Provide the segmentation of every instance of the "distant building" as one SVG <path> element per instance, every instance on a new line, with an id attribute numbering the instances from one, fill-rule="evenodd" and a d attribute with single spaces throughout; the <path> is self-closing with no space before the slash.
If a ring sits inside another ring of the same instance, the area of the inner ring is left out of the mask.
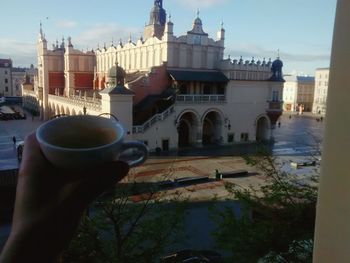
<path id="1" fill-rule="evenodd" d="M 34 84 L 34 77 L 36 73 L 36 70 L 32 64 L 30 67 L 31 68 L 22 68 L 20 67 L 16 68 L 12 68 L 12 91 L 11 96 L 22 96 L 22 85 L 25 81 L 26 77 L 27 74 L 29 76 L 30 82 Z"/>
<path id="2" fill-rule="evenodd" d="M 312 110 L 314 114 L 323 114 L 323 116 L 326 112 L 326 107 L 328 88 L 329 72 L 329 68 L 318 68 L 320 69 L 316 69 L 315 76 L 315 90 L 314 101 L 313 110 Z"/>
<path id="3" fill-rule="evenodd" d="M 116 115 L 126 128 L 127 138 L 145 142 L 151 150 L 161 150 L 166 151 L 183 147 L 213 144 L 231 144 L 236 142 L 262 141 L 271 139 L 271 132 L 282 112 L 282 96 L 283 86 L 282 61 L 278 58 L 272 62 L 253 58 L 248 60 L 224 58 L 225 40 L 225 30 L 222 25 L 218 30 L 216 39 L 209 37 L 198 14 L 193 23 L 192 28 L 183 35 L 177 37 L 173 32 L 174 23 L 166 15 L 162 0 L 156 0 L 151 11 L 149 23 L 145 26 L 144 35 L 133 42 L 131 35 L 127 41 L 100 47 L 95 50 L 83 52 L 75 48 L 70 37 L 59 44 L 57 40 L 50 49 L 41 26 L 38 41 L 38 72 L 34 87 L 27 85 L 23 90 L 24 106 L 33 109 L 39 105 L 41 117 L 46 120 L 58 115 L 78 115 L 82 114 L 99 115 L 105 113 Z"/>
<path id="4" fill-rule="evenodd" d="M 285 80 L 283 92 L 284 110 L 289 111 L 299 111 L 300 108 L 307 112 L 312 111 L 313 104 L 314 98 L 315 78 L 308 76 L 301 76 L 289 75 L 285 76 Z"/>
<path id="5" fill-rule="evenodd" d="M 0 97 L 3 96 L 12 96 L 12 60 L 10 59 L 0 59 Z"/>

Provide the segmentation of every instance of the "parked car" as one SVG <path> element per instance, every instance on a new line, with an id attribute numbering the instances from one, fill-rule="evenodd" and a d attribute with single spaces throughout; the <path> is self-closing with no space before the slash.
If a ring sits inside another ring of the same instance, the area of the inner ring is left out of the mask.
<path id="1" fill-rule="evenodd" d="M 161 263 L 219 263 L 223 262 L 223 258 L 220 254 L 215 251 L 207 250 L 180 250 L 182 251 L 175 252 L 162 257 L 160 260 Z"/>

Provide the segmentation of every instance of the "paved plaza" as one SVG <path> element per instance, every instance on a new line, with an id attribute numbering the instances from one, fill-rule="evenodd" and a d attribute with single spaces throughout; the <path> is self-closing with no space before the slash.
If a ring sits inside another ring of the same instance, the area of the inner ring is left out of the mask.
<path id="1" fill-rule="evenodd" d="M 31 114 L 26 111 L 27 119 L 23 120 L 0 121 L 0 170 L 13 169 L 18 168 L 18 163 L 16 149 L 14 145 L 12 139 L 15 135 L 17 142 L 23 140 L 28 135 L 35 131 L 37 127 L 41 124 L 41 122 L 38 117 L 32 118 Z"/>

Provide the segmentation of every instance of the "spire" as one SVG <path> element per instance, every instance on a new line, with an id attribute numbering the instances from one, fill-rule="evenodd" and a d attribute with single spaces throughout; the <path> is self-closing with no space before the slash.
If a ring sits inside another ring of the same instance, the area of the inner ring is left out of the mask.
<path id="1" fill-rule="evenodd" d="M 39 36 L 39 41 L 43 41 L 42 42 L 46 41 L 45 36 L 43 32 L 42 26 L 42 22 L 40 21 Z"/>
<path id="2" fill-rule="evenodd" d="M 71 42 L 71 38 L 69 35 L 67 39 L 68 43 L 68 47 L 73 47 L 73 46 Z"/>
<path id="3" fill-rule="evenodd" d="M 199 8 L 198 8 L 196 13 L 196 17 L 199 18 L 200 12 Z"/>
<path id="4" fill-rule="evenodd" d="M 221 25 L 221 27 L 219 31 L 217 32 L 217 36 L 218 40 L 225 40 L 225 34 L 224 23 L 222 20 Z"/>
<path id="5" fill-rule="evenodd" d="M 132 38 L 131 33 L 129 34 L 128 43 L 132 43 Z"/>
<path id="6" fill-rule="evenodd" d="M 191 31 L 187 31 L 189 32 L 187 33 L 194 34 L 209 35 L 203 31 L 203 26 L 202 21 L 199 16 L 199 8 L 196 13 L 197 17 L 195 19 L 193 23 L 193 27 Z"/>
<path id="7" fill-rule="evenodd" d="M 164 30 L 167 20 L 166 12 L 164 8 L 163 7 L 163 1 L 161 0 L 155 0 L 153 8 L 151 9 L 149 23 L 145 26 L 144 35 L 145 40 L 154 36 L 158 38 L 159 40 L 163 36 Z"/>
<path id="8" fill-rule="evenodd" d="M 281 58 L 280 57 L 280 51 L 281 50 L 277 49 L 277 59 Z"/>
<path id="9" fill-rule="evenodd" d="M 42 22 L 40 20 L 40 35 L 42 36 L 43 35 L 42 26 Z"/>
<path id="10" fill-rule="evenodd" d="M 62 36 L 62 40 L 60 48 L 63 49 L 65 48 L 65 41 L 64 36 Z"/>

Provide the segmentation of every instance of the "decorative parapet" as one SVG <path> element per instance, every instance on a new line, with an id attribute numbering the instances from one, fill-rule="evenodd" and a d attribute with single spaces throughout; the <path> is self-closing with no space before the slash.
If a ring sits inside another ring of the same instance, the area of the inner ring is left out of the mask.
<path id="1" fill-rule="evenodd" d="M 80 107 L 84 107 L 84 106 L 88 109 L 99 112 L 103 111 L 102 110 L 102 104 L 100 99 L 84 98 L 82 98 L 78 96 L 69 97 L 65 97 L 53 95 L 49 95 L 49 99 L 51 100 L 55 100 L 55 101 Z"/>
<path id="2" fill-rule="evenodd" d="M 261 61 L 259 60 L 255 61 L 254 58 L 251 60 L 247 60 L 243 61 L 242 56 L 238 61 L 237 59 L 231 60 L 230 58 L 223 60 L 219 62 L 218 67 L 224 73 L 228 79 L 233 80 L 248 80 L 261 81 L 270 79 L 272 75 L 271 69 L 272 63 L 270 59 L 267 63 L 265 60 Z"/>

